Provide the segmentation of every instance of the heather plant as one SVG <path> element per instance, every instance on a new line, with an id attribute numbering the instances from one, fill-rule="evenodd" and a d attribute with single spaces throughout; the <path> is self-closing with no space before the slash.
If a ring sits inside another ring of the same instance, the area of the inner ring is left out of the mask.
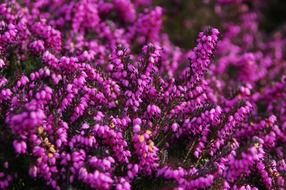
<path id="1" fill-rule="evenodd" d="M 228 0 L 204 1 L 220 24 L 212 27 L 206 27 L 197 34 L 195 45 L 189 51 L 173 44 L 164 27 L 164 16 L 167 10 L 150 0 L 79 0 L 75 1 L 55 0 L 28 0 L 22 1 L 8 0 L 0 3 L 0 189 L 114 189 L 118 190 L 141 189 L 175 189 L 179 190 L 206 189 L 285 189 L 286 156 L 284 151 L 286 138 L 286 122 L 285 31 L 281 28 L 271 34 L 264 32 L 260 27 L 262 10 L 267 5 L 267 1 Z M 189 23 L 194 22 L 196 18 L 190 18 Z"/>

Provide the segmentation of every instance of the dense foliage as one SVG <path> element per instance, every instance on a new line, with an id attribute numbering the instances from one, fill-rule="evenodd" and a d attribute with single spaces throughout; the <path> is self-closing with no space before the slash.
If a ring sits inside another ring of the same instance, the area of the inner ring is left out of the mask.
<path id="1" fill-rule="evenodd" d="M 206 17 L 218 26 L 205 27 L 202 32 L 198 32 L 195 45 L 190 51 L 173 44 L 194 44 L 185 37 L 186 33 L 180 37 L 171 27 L 176 25 L 176 21 L 186 24 L 180 30 L 192 31 L 190 35 L 197 32 L 203 12 L 199 14 L 191 13 L 195 17 L 171 18 L 172 6 L 161 7 L 162 2 L 149 0 L 3 0 L 0 4 L 0 189 L 114 189 L 118 190 L 141 189 L 175 189 L 179 190 L 206 189 L 286 189 L 286 167 L 286 87 L 285 30 L 281 26 L 270 32 L 261 29 L 262 13 L 268 2 L 260 0 L 218 0 L 200 1 L 209 11 Z M 188 1 L 169 1 L 175 4 L 185 3 Z M 170 32 L 172 41 L 165 31 Z"/>

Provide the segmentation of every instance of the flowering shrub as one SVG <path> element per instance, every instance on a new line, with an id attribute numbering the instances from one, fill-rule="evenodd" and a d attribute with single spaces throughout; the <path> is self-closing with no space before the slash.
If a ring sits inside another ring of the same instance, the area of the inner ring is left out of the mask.
<path id="1" fill-rule="evenodd" d="M 188 51 L 175 46 L 169 39 L 168 35 L 162 32 L 164 9 L 158 6 L 154 6 L 152 0 L 79 0 L 75 1 L 55 0 L 24 1 L 6 0 L 0 6 L 0 189 L 46 188 L 61 189 L 114 189 L 118 190 L 171 188 L 179 190 L 194 189 L 285 189 L 286 165 L 285 145 L 286 139 L 286 113 L 285 40 L 283 30 L 276 32 L 274 36 L 264 34 L 259 28 L 259 15 L 263 1 L 218 0 L 214 3 L 216 15 L 221 19 L 220 33 L 217 28 L 207 28 L 198 34 L 195 47 Z M 227 15 L 230 8 L 234 9 L 235 19 L 230 19 Z"/>

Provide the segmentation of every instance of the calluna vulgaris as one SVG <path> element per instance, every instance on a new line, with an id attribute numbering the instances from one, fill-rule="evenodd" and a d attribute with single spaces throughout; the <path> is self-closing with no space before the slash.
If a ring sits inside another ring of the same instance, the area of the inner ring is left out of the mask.
<path id="1" fill-rule="evenodd" d="M 286 115 L 285 38 L 283 30 L 277 32 L 273 35 L 266 35 L 259 30 L 260 8 L 265 1 L 222 0 L 212 1 L 217 16 L 222 22 L 220 29 L 208 27 L 198 34 L 195 47 L 189 51 L 179 48 L 172 43 L 162 29 L 164 9 L 156 5 L 150 0 L 18 0 L 2 0 L 0 6 L 0 189 L 27 189 L 31 188 L 74 189 L 114 189 L 118 190 L 141 189 L 170 189 L 185 190 L 200 189 L 286 189 L 286 165 Z M 229 10 L 237 11 L 235 19 L 228 19 Z"/>

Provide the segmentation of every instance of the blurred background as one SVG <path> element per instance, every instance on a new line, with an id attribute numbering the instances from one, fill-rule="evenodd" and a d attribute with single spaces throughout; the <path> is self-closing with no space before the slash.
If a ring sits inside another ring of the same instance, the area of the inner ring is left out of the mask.
<path id="1" fill-rule="evenodd" d="M 231 5 L 226 3 L 227 6 L 218 7 L 214 0 L 156 0 L 155 4 L 162 6 L 165 10 L 164 27 L 164 31 L 168 33 L 172 42 L 178 46 L 187 49 L 194 47 L 196 37 L 199 31 L 202 31 L 206 27 L 210 26 L 214 26 L 222 29 L 222 21 L 218 13 L 220 11 L 228 13 L 227 18 L 229 20 L 234 21 L 239 18 L 237 16 L 239 10 L 235 4 Z M 266 3 L 260 3 L 264 0 L 255 0 L 251 1 L 245 1 L 244 8 L 251 9 L 259 9 L 257 11 L 260 17 L 259 29 L 267 33 L 271 34 L 279 29 L 284 28 L 285 32 L 286 10 L 286 0 L 268 0 L 264 1 Z M 253 6 L 258 4 L 255 2 L 259 2 L 259 6 Z"/>

